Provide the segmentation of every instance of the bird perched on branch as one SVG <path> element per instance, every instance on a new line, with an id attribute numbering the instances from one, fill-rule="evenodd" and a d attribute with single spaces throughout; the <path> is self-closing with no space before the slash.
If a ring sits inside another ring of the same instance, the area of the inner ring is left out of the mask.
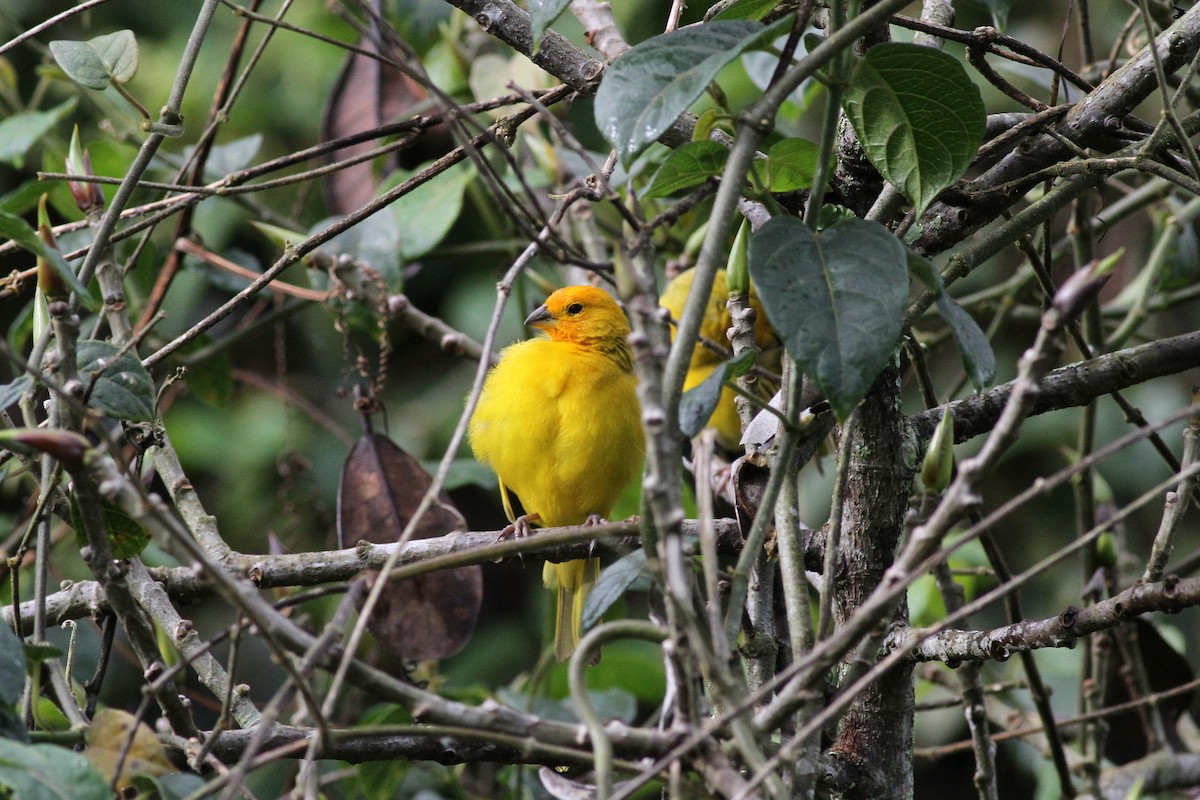
<path id="1" fill-rule="evenodd" d="M 511 533 L 528 534 L 530 525 L 553 527 L 594 523 L 609 515 L 621 492 L 639 472 L 645 450 L 628 337 L 631 328 L 623 311 L 609 293 L 591 286 L 573 286 L 557 290 L 524 321 L 547 335 L 507 347 L 487 378 L 469 428 L 470 443 L 477 459 L 496 471 Z M 560 662 L 570 656 L 579 640 L 584 598 L 599 574 L 598 558 L 546 564 L 543 575 L 547 588 L 557 590 L 555 654 Z M 509 491 L 518 496 L 525 514 L 518 519 L 513 513 Z"/>
<path id="2" fill-rule="evenodd" d="M 727 306 L 729 296 L 725 270 L 718 270 L 714 278 L 712 289 L 699 332 L 701 339 L 729 348 L 727 332 L 732 325 L 732 318 Z M 707 426 L 716 429 L 720 444 L 728 450 L 736 450 L 741 436 L 741 423 L 734 403 L 735 392 L 726 386 Z M 693 350 L 683 388 L 685 392 L 699 385 L 728 359 L 728 355 L 706 345 L 698 341 Z M 765 358 L 765 366 L 777 369 L 780 343 L 766 316 L 756 291 L 751 287 L 749 293 L 749 305 L 756 311 L 755 343 Z M 668 310 L 676 322 L 680 319 L 694 279 L 694 269 L 689 269 L 670 279 L 660 297 L 660 305 Z"/>

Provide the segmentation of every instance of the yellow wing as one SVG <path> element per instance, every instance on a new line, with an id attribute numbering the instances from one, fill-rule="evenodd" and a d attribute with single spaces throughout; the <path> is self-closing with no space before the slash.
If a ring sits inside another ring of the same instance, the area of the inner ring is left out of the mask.
<path id="1" fill-rule="evenodd" d="M 727 331 L 733 324 L 727 307 L 728 295 L 724 270 L 718 270 L 714 280 L 710 297 L 700 329 L 700 336 L 728 347 Z M 709 427 L 716 428 L 721 445 L 727 449 L 736 449 L 741 436 L 741 427 L 734 400 L 736 393 L 726 387 L 709 421 Z M 771 326 L 753 285 L 750 290 L 749 304 L 756 311 L 755 334 L 756 344 L 763 354 L 759 361 L 770 368 L 778 358 L 779 341 Z M 684 386 L 685 391 L 703 382 L 725 359 L 722 355 L 698 342 L 694 348 Z M 687 270 L 670 281 L 661 294 L 660 305 L 669 310 L 676 322 L 680 318 L 694 279 L 694 270 Z"/>

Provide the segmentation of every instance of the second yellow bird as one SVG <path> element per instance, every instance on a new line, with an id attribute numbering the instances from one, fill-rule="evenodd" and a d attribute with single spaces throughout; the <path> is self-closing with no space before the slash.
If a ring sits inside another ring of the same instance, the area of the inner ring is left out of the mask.
<path id="1" fill-rule="evenodd" d="M 701 337 L 728 347 L 727 331 L 733 324 L 727 305 L 729 295 L 724 270 L 717 270 L 699 332 Z M 722 391 L 720 400 L 707 425 L 717 430 L 719 443 L 728 450 L 736 450 L 742 434 L 740 421 L 734 402 L 735 392 L 726 386 Z M 756 344 L 764 356 L 761 362 L 770 368 L 777 364 L 779 342 L 761 305 L 756 291 L 751 286 L 748 303 L 756 311 L 755 334 Z M 686 391 L 700 385 L 726 360 L 725 356 L 698 342 L 694 347 L 683 388 Z M 676 323 L 681 318 L 694 278 L 694 268 L 679 274 L 668 283 L 660 296 L 660 305 L 669 310 Z M 672 338 L 676 331 L 672 326 Z"/>
<path id="2" fill-rule="evenodd" d="M 576 525 L 608 516 L 622 491 L 640 470 L 645 449 L 626 316 L 611 295 L 593 286 L 575 286 L 557 290 L 525 322 L 547 336 L 508 346 L 488 376 L 469 427 L 470 443 L 478 461 L 491 466 L 499 477 L 502 499 L 510 521 L 516 522 L 508 493 L 510 489 L 520 500 L 527 522 L 549 527 Z M 544 579 L 548 588 L 557 590 L 555 653 L 559 660 L 567 659 L 578 643 L 585 595 L 598 577 L 598 559 L 545 564 Z"/>

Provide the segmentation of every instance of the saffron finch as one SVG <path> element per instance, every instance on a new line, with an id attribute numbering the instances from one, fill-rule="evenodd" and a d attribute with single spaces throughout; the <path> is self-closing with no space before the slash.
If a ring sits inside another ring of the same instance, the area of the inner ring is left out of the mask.
<path id="1" fill-rule="evenodd" d="M 729 294 L 724 270 L 718 269 L 700 329 L 700 336 L 707 340 L 728 346 L 727 330 L 733 325 L 727 303 Z M 720 400 L 707 425 L 716 430 L 720 444 L 728 450 L 737 449 L 741 434 L 741 425 L 734 401 L 736 393 L 727 386 L 722 389 Z M 685 391 L 700 385 L 726 360 L 726 356 L 697 341 L 692 354 L 683 387 Z M 693 282 L 694 270 L 690 269 L 679 274 L 666 285 L 660 297 L 660 305 L 669 311 L 676 322 L 680 319 Z M 778 356 L 779 341 L 772 329 L 755 290 L 751 286 L 749 294 L 749 304 L 756 311 L 755 334 L 756 345 L 765 354 Z"/>
<path id="2" fill-rule="evenodd" d="M 498 476 L 505 510 L 515 533 L 526 533 L 530 524 L 552 527 L 593 523 L 609 514 L 622 491 L 641 469 L 644 447 L 631 351 L 626 339 L 631 329 L 623 311 L 609 293 L 591 286 L 573 286 L 557 290 L 524 321 L 547 335 L 508 346 L 486 380 L 467 433 L 477 460 L 491 467 Z M 590 558 L 556 564 L 547 562 L 542 575 L 547 588 L 557 591 L 555 655 L 561 661 L 569 657 L 579 641 L 584 602 L 599 573 L 599 559 Z M 514 518 L 509 490 L 518 497 L 526 514 Z"/>

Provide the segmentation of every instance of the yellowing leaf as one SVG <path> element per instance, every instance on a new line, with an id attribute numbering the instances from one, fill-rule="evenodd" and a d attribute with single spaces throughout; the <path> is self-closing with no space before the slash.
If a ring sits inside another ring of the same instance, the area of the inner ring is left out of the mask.
<path id="1" fill-rule="evenodd" d="M 157 776 L 177 771 L 167 757 L 165 750 L 152 730 L 129 713 L 115 709 L 102 709 L 96 713 L 86 738 L 87 745 L 84 754 L 110 784 L 116 774 L 122 752 L 126 752 L 126 744 L 132 734 L 133 740 L 126 753 L 116 785 L 119 790 L 129 786 L 133 775 L 140 774 Z"/>

